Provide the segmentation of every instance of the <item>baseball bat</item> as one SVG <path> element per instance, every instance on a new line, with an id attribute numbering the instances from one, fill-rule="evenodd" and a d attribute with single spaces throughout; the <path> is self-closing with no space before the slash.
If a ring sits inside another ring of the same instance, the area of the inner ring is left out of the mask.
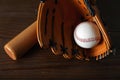
<path id="1" fill-rule="evenodd" d="M 36 21 L 28 27 L 16 36 L 6 44 L 5 43 L 4 49 L 5 51 L 9 56 L 11 58 L 14 60 L 16 60 L 23 55 L 24 55 L 25 51 L 26 52 L 35 45 L 36 42 L 37 44 L 37 35 L 36 30 L 37 26 L 36 28 L 37 24 L 37 21 Z"/>

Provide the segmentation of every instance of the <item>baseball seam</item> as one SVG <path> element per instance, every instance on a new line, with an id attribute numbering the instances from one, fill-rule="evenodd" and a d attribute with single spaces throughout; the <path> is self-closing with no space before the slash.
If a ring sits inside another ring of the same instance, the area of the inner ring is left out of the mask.
<path id="1" fill-rule="evenodd" d="M 88 42 L 99 41 L 100 39 L 100 37 L 90 38 L 86 39 L 84 38 L 80 38 L 76 35 L 76 31 L 75 34 L 76 39 L 80 41 L 81 42 L 85 42 L 83 43 Z"/>

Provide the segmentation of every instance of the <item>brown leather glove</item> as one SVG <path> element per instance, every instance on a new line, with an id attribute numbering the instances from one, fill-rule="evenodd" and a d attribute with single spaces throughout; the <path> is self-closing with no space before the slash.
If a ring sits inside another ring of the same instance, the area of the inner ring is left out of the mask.
<path id="1" fill-rule="evenodd" d="M 97 59 L 95 60 L 101 59 L 108 55 L 109 55 L 110 51 L 111 45 L 108 35 L 100 18 L 99 15 L 98 11 L 94 3 L 95 3 L 95 0 L 47 0 L 44 2 L 41 1 L 39 8 L 38 17 L 38 21 L 37 34 L 39 43 L 42 48 L 51 48 L 52 52 L 56 55 L 62 55 L 66 58 L 70 59 L 72 58 L 83 59 L 87 59 L 90 57 L 94 57 Z M 74 30 L 77 25 L 82 22 L 85 22 L 83 21 L 88 21 L 96 23 L 98 28 L 100 31 L 102 39 L 98 45 L 90 49 L 85 49 L 78 46 L 77 45 L 74 40 L 73 35 Z"/>

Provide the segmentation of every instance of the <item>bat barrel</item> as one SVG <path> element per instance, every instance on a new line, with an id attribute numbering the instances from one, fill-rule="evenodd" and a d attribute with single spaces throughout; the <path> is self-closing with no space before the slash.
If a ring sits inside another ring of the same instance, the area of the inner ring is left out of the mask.
<path id="1" fill-rule="evenodd" d="M 23 31 L 20 33 L 14 38 L 6 44 L 5 43 L 4 49 L 5 51 L 9 56 L 11 58 L 14 60 L 16 60 L 20 57 L 31 48 L 35 45 L 36 42 L 37 44 L 37 39 L 36 30 L 37 22 L 36 20 L 33 24 L 28 27 Z"/>

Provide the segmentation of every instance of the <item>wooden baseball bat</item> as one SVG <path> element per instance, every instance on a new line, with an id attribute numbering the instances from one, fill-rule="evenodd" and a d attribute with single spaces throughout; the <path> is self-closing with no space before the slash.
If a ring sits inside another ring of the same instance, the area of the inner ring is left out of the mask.
<path id="1" fill-rule="evenodd" d="M 37 24 L 37 21 L 36 21 L 28 27 L 23 31 L 20 33 L 14 38 L 6 44 L 5 43 L 4 49 L 5 51 L 9 56 L 11 58 L 14 60 L 16 60 L 20 57 L 31 48 L 35 45 L 36 42 L 37 44 L 37 35 L 36 30 L 37 26 L 36 28 Z"/>

